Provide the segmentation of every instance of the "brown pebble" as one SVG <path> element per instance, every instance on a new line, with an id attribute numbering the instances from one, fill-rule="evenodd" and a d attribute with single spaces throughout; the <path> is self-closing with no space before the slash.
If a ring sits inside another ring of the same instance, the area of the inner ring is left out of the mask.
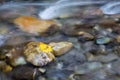
<path id="1" fill-rule="evenodd" d="M 77 33 L 86 40 L 93 40 L 94 38 L 94 36 L 89 33 L 81 31 Z"/>
<path id="2" fill-rule="evenodd" d="M 57 28 L 58 30 L 58 27 L 56 23 L 57 22 L 55 22 L 51 20 L 40 20 L 34 17 L 26 16 L 21 16 L 23 17 L 19 17 L 14 20 L 14 24 L 18 25 L 18 29 L 19 28 L 24 31 L 30 33 L 34 34 L 35 35 L 40 35 L 40 36 L 44 34 L 44 33 L 51 32 L 52 34 L 52 30 L 53 32 L 55 28 L 55 32 Z"/>
<path id="3" fill-rule="evenodd" d="M 52 46 L 54 53 L 55 56 L 60 56 L 68 52 L 73 46 L 74 45 L 70 42 L 63 41 L 65 42 L 52 42 L 48 44 L 51 46 Z"/>

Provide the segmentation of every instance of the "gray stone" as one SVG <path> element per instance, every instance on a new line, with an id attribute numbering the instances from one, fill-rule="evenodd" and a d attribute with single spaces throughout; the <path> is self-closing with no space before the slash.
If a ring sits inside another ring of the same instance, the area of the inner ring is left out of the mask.
<path id="1" fill-rule="evenodd" d="M 103 67 L 103 65 L 101 63 L 97 62 L 87 62 L 82 65 L 77 66 L 75 70 L 75 73 L 78 74 L 86 74 L 91 72 L 92 71 L 98 70 L 99 69 Z"/>
<path id="2" fill-rule="evenodd" d="M 113 54 L 110 54 L 106 55 L 100 55 L 96 57 L 96 60 L 102 62 L 106 63 L 119 59 L 119 57 L 117 55 Z"/>

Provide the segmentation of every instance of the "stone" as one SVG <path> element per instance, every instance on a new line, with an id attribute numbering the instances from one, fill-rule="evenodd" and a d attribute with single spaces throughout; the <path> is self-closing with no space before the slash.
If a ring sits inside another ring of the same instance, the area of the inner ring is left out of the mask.
<path id="1" fill-rule="evenodd" d="M 87 60 L 90 61 L 95 61 L 96 60 L 96 56 L 91 53 L 86 53 Z"/>
<path id="2" fill-rule="evenodd" d="M 16 25 L 19 25 L 17 27 L 26 32 L 36 35 L 42 35 L 48 33 L 48 34 L 52 33 L 58 29 L 57 24 L 53 21 L 48 20 L 50 21 L 46 20 L 48 21 L 43 20 L 40 20 L 34 17 L 24 16 L 20 17 L 19 17 L 15 19 L 13 23 Z"/>
<path id="3" fill-rule="evenodd" d="M 46 69 L 42 68 L 38 68 L 38 69 L 41 73 L 45 73 L 46 71 Z"/>
<path id="4" fill-rule="evenodd" d="M 22 53 L 23 53 L 23 48 L 19 48 L 17 47 L 12 49 L 5 55 L 7 56 L 9 61 L 8 61 L 11 65 L 15 67 L 19 65 L 23 65 L 27 63 Z"/>
<path id="5" fill-rule="evenodd" d="M 120 34 L 120 24 L 118 25 L 116 25 L 113 29 L 112 28 L 113 32 L 116 32 L 114 33 Z M 118 35 L 118 36 L 119 36 L 120 35 Z"/>
<path id="6" fill-rule="evenodd" d="M 120 43 L 120 35 L 118 36 L 117 37 L 117 42 Z"/>
<path id="7" fill-rule="evenodd" d="M 85 55 L 78 50 L 79 49 L 74 48 L 72 49 L 66 54 L 62 56 L 58 57 L 57 57 L 56 61 L 58 61 L 58 63 L 62 63 L 62 66 L 60 67 L 64 67 L 60 69 L 62 69 L 66 68 L 68 70 L 74 71 L 75 67 L 78 65 L 79 65 L 83 64 L 86 60 L 86 59 Z"/>
<path id="8" fill-rule="evenodd" d="M 71 49 L 73 46 L 74 45 L 70 42 L 64 41 L 60 42 L 52 42 L 48 44 L 53 48 L 54 54 L 56 56 L 60 56 L 66 53 L 71 50 Z"/>
<path id="9" fill-rule="evenodd" d="M 64 69 L 65 70 L 57 70 L 53 68 L 51 69 L 46 72 L 47 76 L 48 79 L 51 80 L 69 80 L 67 79 L 72 72 L 72 71 Z M 52 74 L 51 75 L 51 73 L 52 73 Z"/>
<path id="10" fill-rule="evenodd" d="M 95 70 L 102 68 L 104 66 L 99 62 L 87 62 L 82 65 L 76 66 L 75 73 L 76 74 L 80 74 L 80 75 L 89 73 Z"/>
<path id="11" fill-rule="evenodd" d="M 117 60 L 118 59 L 120 58 L 115 54 L 109 54 L 107 55 L 100 55 L 96 57 L 96 60 L 100 62 L 106 63 Z"/>
<path id="12" fill-rule="evenodd" d="M 59 62 L 58 64 L 57 62 L 56 69 L 62 70 L 63 66 L 63 62 Z"/>
<path id="13" fill-rule="evenodd" d="M 109 73 L 105 70 L 102 68 L 94 71 L 90 71 L 92 72 L 84 75 L 77 74 L 75 73 L 71 75 L 70 75 L 69 79 L 70 78 L 69 80 L 119 80 L 119 77 L 115 75 Z"/>
<path id="14" fill-rule="evenodd" d="M 0 46 L 3 46 L 8 38 L 6 35 L 0 35 Z M 6 36 L 6 37 L 5 38 L 5 36 Z"/>
<path id="15" fill-rule="evenodd" d="M 89 53 L 87 54 L 86 54 L 88 61 L 96 61 L 104 63 L 108 63 L 116 60 L 119 58 L 116 54 L 109 53 L 111 54 L 102 55 L 98 54 L 100 55 L 94 55 Z"/>
<path id="16" fill-rule="evenodd" d="M 34 69 L 30 67 L 26 66 L 21 66 L 14 68 L 11 73 L 11 77 L 15 80 L 33 80 L 33 76 L 36 75 L 34 73 Z"/>
<path id="17" fill-rule="evenodd" d="M 111 38 L 107 37 L 102 37 L 104 38 L 100 38 L 96 40 L 96 43 L 100 45 L 102 44 L 106 44 L 110 42 L 111 42 Z"/>
<path id="18" fill-rule="evenodd" d="M 118 76 L 119 78 L 120 74 L 120 66 L 119 68 L 120 64 L 120 59 L 116 60 L 112 62 L 105 65 L 105 69 L 107 72 L 107 73 Z M 118 80 L 119 80 L 119 79 L 118 78 Z"/>
<path id="19" fill-rule="evenodd" d="M 102 19 L 101 21 L 100 19 L 98 23 L 101 27 L 106 28 L 113 28 L 116 24 L 114 19 Z"/>
<path id="20" fill-rule="evenodd" d="M 120 55 L 120 46 L 115 46 L 113 50 L 115 54 L 116 53 L 119 57 Z"/>
<path id="21" fill-rule="evenodd" d="M 111 64 L 111 66 L 110 70 L 113 70 L 111 71 L 115 73 L 113 74 L 118 74 L 116 75 L 120 76 L 120 59 L 119 59 L 115 61 Z"/>
<path id="22" fill-rule="evenodd" d="M 104 16 L 103 15 L 102 9 L 101 11 L 99 8 L 95 7 L 89 7 L 88 10 L 84 11 L 83 12 L 84 16 L 83 14 L 84 18 L 89 18 L 87 19 L 92 18 L 96 18 Z M 91 8 L 92 8 L 92 9 L 91 10 Z M 83 10 L 84 10 L 84 9 L 83 8 Z"/>
<path id="23" fill-rule="evenodd" d="M 23 32 L 19 30 L 13 30 L 15 31 L 11 31 L 9 34 L 3 35 L 3 39 L 4 38 L 3 41 L 5 41 L 4 45 L 13 46 L 15 46 L 27 43 L 28 42 L 37 40 L 34 38 L 36 37 L 31 36 L 31 34 L 24 32 Z M 4 37 L 5 35 L 7 37 Z"/>
<path id="24" fill-rule="evenodd" d="M 80 44 L 77 38 L 69 38 L 68 41 L 71 42 L 72 42 L 74 48 L 79 49 L 77 50 L 81 50 L 82 49 L 81 44 L 81 42 Z"/>
<path id="25" fill-rule="evenodd" d="M 7 73 L 11 72 L 13 68 L 4 61 L 0 61 L 0 71 L 5 72 L 3 73 Z"/>
<path id="26" fill-rule="evenodd" d="M 3 25 L 3 27 L 0 23 L 0 34 L 5 34 L 9 33 L 9 28 L 8 27 Z"/>
<path id="27" fill-rule="evenodd" d="M 90 24 L 92 25 L 84 24 L 80 23 L 82 24 L 76 25 L 71 25 L 67 24 L 69 25 L 66 24 L 60 28 L 61 32 L 65 34 L 65 35 L 72 36 L 79 36 L 81 34 L 79 34 L 82 30 L 82 32 L 86 32 L 86 33 L 90 31 L 91 29 L 92 31 L 92 27 L 95 25 Z"/>
<path id="28" fill-rule="evenodd" d="M 0 50 L 0 60 L 5 60 L 6 59 L 6 55 L 4 50 Z"/>
<path id="29" fill-rule="evenodd" d="M 39 76 L 38 80 L 47 80 L 45 77 Z"/>
<path id="30" fill-rule="evenodd" d="M 118 14 L 114 15 L 111 15 L 111 18 L 115 18 L 119 19 L 120 17 L 120 15 Z"/>
<path id="31" fill-rule="evenodd" d="M 79 40 L 80 42 L 82 38 L 83 40 L 81 41 L 85 40 L 93 40 L 94 38 L 94 36 L 89 33 L 83 31 L 79 31 L 81 32 L 78 32 L 79 38 Z"/>
<path id="32" fill-rule="evenodd" d="M 26 46 L 26 47 L 23 53 L 24 53 L 24 55 L 27 61 L 36 66 L 42 66 L 47 65 L 47 64 L 55 59 L 55 56 L 53 55 L 53 51 L 52 47 L 44 43 L 40 42 L 29 42 Z"/>

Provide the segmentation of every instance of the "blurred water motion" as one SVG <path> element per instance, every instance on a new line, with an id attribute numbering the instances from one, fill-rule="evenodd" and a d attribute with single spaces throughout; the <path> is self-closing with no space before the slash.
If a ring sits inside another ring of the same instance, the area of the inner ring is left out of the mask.
<path id="1" fill-rule="evenodd" d="M 0 6 L 0 19 L 7 19 L 5 20 L 9 19 L 14 18 L 21 16 L 37 16 L 38 12 L 44 10 L 42 9 L 46 9 L 44 8 L 53 4 L 51 3 L 21 3 L 15 2 L 17 3 L 13 2 L 14 3 L 10 2 L 12 3 L 6 3 Z"/>
<path id="2" fill-rule="evenodd" d="M 60 17 L 66 17 L 75 16 L 79 14 L 80 17 L 81 14 L 79 13 L 82 13 L 84 11 L 89 10 L 89 11 L 93 9 L 94 11 L 94 8 L 97 8 L 95 7 L 100 8 L 98 7 L 106 3 L 108 1 L 95 1 L 85 0 L 87 1 L 79 0 L 72 0 L 74 1 L 70 0 L 60 0 L 62 1 L 58 1 L 55 5 L 49 7 L 42 12 L 39 13 L 40 18 L 43 19 L 48 19 L 46 20 L 51 19 L 52 19 Z"/>
<path id="3" fill-rule="evenodd" d="M 112 1 L 108 0 L 83 0 L 85 1 L 81 0 L 56 0 L 48 1 L 44 0 L 46 1 L 33 2 L 35 3 L 29 2 L 22 3 L 16 2 L 9 2 L 1 5 L 0 8 L 0 18 L 4 19 L 5 17 L 5 19 L 9 18 L 13 18 L 21 16 L 35 16 L 39 17 L 38 16 L 42 19 L 46 19 L 46 20 L 58 18 L 62 18 L 73 17 L 77 16 L 77 17 L 81 18 L 81 16 L 93 16 L 88 14 L 91 14 L 97 12 L 101 10 L 102 13 L 103 11 L 103 14 L 110 15 L 119 14 L 120 12 L 119 7 L 120 9 L 120 2 L 117 0 Z"/>
<path id="4" fill-rule="evenodd" d="M 111 15 L 120 14 L 120 1 L 113 1 L 115 2 L 112 1 L 110 2 L 105 5 L 101 7 L 101 9 L 104 13 L 105 14 Z"/>

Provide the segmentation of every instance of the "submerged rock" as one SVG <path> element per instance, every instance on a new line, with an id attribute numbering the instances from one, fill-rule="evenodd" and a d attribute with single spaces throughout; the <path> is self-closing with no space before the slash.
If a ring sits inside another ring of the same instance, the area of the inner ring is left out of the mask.
<path id="1" fill-rule="evenodd" d="M 33 76 L 35 75 L 34 70 L 33 68 L 26 66 L 20 66 L 15 68 L 14 68 L 12 72 L 11 73 L 11 77 L 16 80 L 33 80 L 34 77 Z"/>
<path id="2" fill-rule="evenodd" d="M 23 55 L 23 48 L 13 48 L 13 49 L 9 51 L 6 55 L 7 56 L 9 61 L 8 61 L 11 65 L 15 67 L 19 65 L 23 65 L 27 63 Z"/>
<path id="3" fill-rule="evenodd" d="M 8 38 L 8 36 L 4 35 L 0 35 L 0 46 L 2 46 L 6 43 L 5 42 Z"/>
<path id="4" fill-rule="evenodd" d="M 99 44 L 106 44 L 110 42 L 111 40 L 111 38 L 107 37 L 102 37 L 104 38 L 100 38 L 96 40 L 96 43 Z"/>
<path id="5" fill-rule="evenodd" d="M 55 59 L 55 56 L 53 55 L 53 51 L 52 47 L 48 45 L 41 42 L 31 42 L 27 44 L 25 50 L 24 51 L 24 55 L 26 58 L 26 60 L 36 66 L 43 66 L 47 64 Z"/>
<path id="6" fill-rule="evenodd" d="M 117 60 L 119 57 L 117 55 L 113 54 L 110 54 L 106 55 L 100 55 L 96 57 L 96 60 L 101 62 L 106 63 Z"/>
<path id="7" fill-rule="evenodd" d="M 98 23 L 101 27 L 106 28 L 113 28 L 116 24 L 114 19 L 101 19 L 103 20 L 99 20 Z"/>
<path id="8" fill-rule="evenodd" d="M 113 71 L 111 72 L 115 72 L 113 73 L 119 76 L 120 76 L 120 60 L 116 60 L 118 61 L 115 61 L 112 63 L 110 68 L 109 69 Z"/>
<path id="9" fill-rule="evenodd" d="M 90 61 L 95 61 L 96 57 L 91 53 L 86 53 L 87 60 Z"/>
<path id="10" fill-rule="evenodd" d="M 12 67 L 9 65 L 4 61 L 0 61 L 0 71 L 5 72 L 3 73 L 8 73 L 12 71 Z"/>
<path id="11" fill-rule="evenodd" d="M 73 25 L 65 24 L 62 28 L 61 26 L 61 31 L 65 34 L 69 36 L 80 36 L 82 31 L 83 32 L 84 32 L 84 35 L 88 35 L 88 34 L 92 36 L 92 35 L 88 33 L 88 32 L 92 30 L 92 28 L 94 25 L 95 24 L 91 24 L 87 25 L 89 24 L 79 23 L 81 24 L 71 24 Z M 83 35 L 83 33 L 81 34 Z"/>
<path id="12" fill-rule="evenodd" d="M 7 50 L 1 50 L 4 48 L 0 48 L 1 49 L 0 52 L 0 60 L 5 60 L 6 58 L 6 54 Z"/>
<path id="13" fill-rule="evenodd" d="M 62 63 L 62 67 L 64 67 L 61 69 L 65 69 L 64 68 L 68 70 L 74 71 L 75 67 L 78 65 L 79 65 L 83 64 L 86 60 L 86 58 L 84 54 L 82 53 L 77 49 L 74 48 L 72 49 L 66 54 L 62 56 L 58 57 L 57 57 L 56 61 L 58 61 Z"/>
<path id="14" fill-rule="evenodd" d="M 48 70 L 46 74 L 47 74 L 47 78 L 51 80 L 67 80 L 67 79 L 72 72 L 73 71 L 65 70 L 60 70 L 50 69 L 52 70 Z M 51 75 L 51 73 L 52 73 L 52 74 Z"/>
<path id="15" fill-rule="evenodd" d="M 0 34 L 5 34 L 9 33 L 9 28 L 5 25 L 1 25 L 0 23 Z"/>
<path id="16" fill-rule="evenodd" d="M 75 74 L 82 74 L 80 75 L 85 74 L 86 74 L 91 72 L 95 70 L 97 70 L 103 67 L 103 65 L 99 62 L 89 62 L 85 63 L 83 65 L 77 66 L 75 70 Z"/>
<path id="17" fill-rule="evenodd" d="M 119 80 L 119 77 L 114 75 L 110 74 L 102 68 L 103 69 L 94 70 L 96 71 L 91 71 L 91 73 L 83 75 L 76 74 L 72 74 L 70 77 L 70 80 Z"/>
<path id="18" fill-rule="evenodd" d="M 117 37 L 117 42 L 120 43 L 120 35 L 118 36 Z"/>
<path id="19" fill-rule="evenodd" d="M 40 73 L 45 73 L 46 71 L 46 69 L 42 68 L 38 68 L 38 71 L 42 72 Z"/>
<path id="20" fill-rule="evenodd" d="M 21 35 L 22 34 L 18 32 L 16 36 L 16 33 L 11 33 L 13 34 L 8 35 L 8 39 L 6 40 L 4 45 L 14 46 L 19 45 L 26 43 L 30 41 L 34 41 L 36 39 L 34 37 L 28 36 L 23 35 L 25 34 Z"/>
<path id="21" fill-rule="evenodd" d="M 55 42 L 57 43 L 53 42 L 49 43 L 49 45 L 53 48 L 54 54 L 55 56 L 59 56 L 64 54 L 70 50 L 73 46 L 74 45 L 70 42 L 66 42 L 65 41 L 61 42 Z"/>
<path id="22" fill-rule="evenodd" d="M 83 41 L 88 40 L 93 40 L 94 38 L 94 36 L 89 33 L 81 31 L 79 33 L 78 31 L 79 37 L 79 41 L 83 40 L 81 41 L 85 40 Z"/>
<path id="23" fill-rule="evenodd" d="M 18 25 L 18 29 L 19 28 L 24 31 L 30 33 L 34 34 L 35 35 L 43 35 L 47 33 L 49 33 L 47 34 L 53 33 L 58 29 L 57 24 L 53 21 L 49 21 L 51 20 L 47 21 L 43 20 L 45 21 L 41 20 L 40 20 L 34 17 L 24 16 L 23 17 L 19 17 L 14 20 L 14 24 Z"/>
<path id="24" fill-rule="evenodd" d="M 109 63 L 109 62 L 117 60 L 119 58 L 116 54 L 112 54 L 102 55 L 95 55 L 88 53 L 87 56 L 88 61 L 96 61 L 104 63 Z"/>

